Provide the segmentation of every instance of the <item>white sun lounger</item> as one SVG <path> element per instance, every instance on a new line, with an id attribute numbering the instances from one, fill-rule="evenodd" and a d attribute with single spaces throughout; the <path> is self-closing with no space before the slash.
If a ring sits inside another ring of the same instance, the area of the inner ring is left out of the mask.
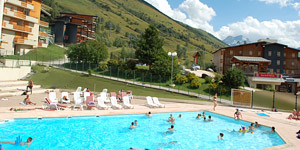
<path id="1" fill-rule="evenodd" d="M 160 103 L 157 97 L 156 97 L 151 98 L 153 99 L 154 104 L 158 105 L 160 108 L 165 107 L 165 105 Z"/>
<path id="2" fill-rule="evenodd" d="M 62 92 L 61 95 L 61 102 L 64 103 L 70 103 L 71 102 L 68 95 L 68 92 Z M 66 96 L 67 100 L 64 100 L 63 97 Z"/>
<path id="3" fill-rule="evenodd" d="M 128 96 L 124 96 L 123 99 L 123 104 L 125 108 L 133 109 L 134 107 L 134 105 L 130 104 L 129 97 Z"/>
<path id="4" fill-rule="evenodd" d="M 56 96 L 56 92 L 50 92 L 49 95 L 49 100 L 53 103 L 58 103 L 58 100 Z"/>
<path id="5" fill-rule="evenodd" d="M 78 107 L 82 110 L 83 110 L 82 99 L 82 97 L 80 97 L 80 92 L 74 92 L 74 104 L 75 102 L 74 108 L 78 108 Z"/>
<path id="6" fill-rule="evenodd" d="M 108 90 L 107 89 L 103 89 L 103 91 L 101 91 L 107 93 Z"/>
<path id="7" fill-rule="evenodd" d="M 91 93 L 89 92 L 84 92 L 84 103 L 89 95 L 90 97 L 91 95 Z"/>
<path id="8" fill-rule="evenodd" d="M 107 109 L 111 106 L 108 106 L 105 104 L 104 103 L 103 97 L 97 97 L 98 104 L 97 107 L 101 109 Z"/>
<path id="9" fill-rule="evenodd" d="M 153 103 L 152 98 L 149 96 L 146 97 L 147 102 L 146 105 L 152 108 L 156 108 L 159 107 L 158 105 Z"/>
<path id="10" fill-rule="evenodd" d="M 101 98 L 102 96 L 102 100 L 103 99 L 105 103 L 109 103 L 110 101 L 108 97 L 107 98 L 107 93 L 105 92 L 101 92 L 100 95 Z"/>
<path id="11" fill-rule="evenodd" d="M 111 100 L 112 108 L 122 109 L 122 106 L 117 103 L 117 101 L 116 97 L 111 97 Z"/>

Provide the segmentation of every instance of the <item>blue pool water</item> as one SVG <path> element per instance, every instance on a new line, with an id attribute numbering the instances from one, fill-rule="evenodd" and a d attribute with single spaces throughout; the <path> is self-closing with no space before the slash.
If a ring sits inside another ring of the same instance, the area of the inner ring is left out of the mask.
<path id="1" fill-rule="evenodd" d="M 238 130 L 242 126 L 248 127 L 251 123 L 243 121 L 238 121 L 228 117 L 208 112 L 206 112 L 206 116 L 211 115 L 214 121 L 204 123 L 203 118 L 196 120 L 197 114 L 203 112 L 182 112 L 180 113 L 172 113 L 176 120 L 174 125 L 176 130 L 173 134 L 164 134 L 171 124 L 166 121 L 171 113 L 163 113 L 153 114 L 153 118 L 148 118 L 144 115 L 120 115 L 93 117 L 54 118 L 45 118 L 41 120 L 35 119 L 17 119 L 7 122 L 0 123 L 0 141 L 15 141 L 16 137 L 21 136 L 24 142 L 30 136 L 36 138 L 28 149 L 37 150 L 45 149 L 66 150 L 81 149 L 98 150 L 103 149 L 107 150 L 111 149 L 126 150 L 131 147 L 142 148 L 147 148 L 152 150 L 161 149 L 189 150 L 194 149 L 228 149 L 232 150 L 255 149 L 260 149 L 285 144 L 285 142 L 281 139 L 277 133 L 264 133 L 272 129 L 262 126 L 256 129 L 253 134 L 249 133 L 244 134 L 236 132 L 229 132 L 226 128 Z M 2 144 L 4 150 L 25 149 L 25 147 L 17 146 L 6 144 Z M 133 120 L 137 120 L 139 126 L 132 130 L 128 128 Z M 217 138 L 220 132 L 224 132 L 224 140 L 219 142 Z M 178 118 L 178 114 L 182 114 L 182 118 Z M 178 141 L 172 144 L 172 141 Z"/>

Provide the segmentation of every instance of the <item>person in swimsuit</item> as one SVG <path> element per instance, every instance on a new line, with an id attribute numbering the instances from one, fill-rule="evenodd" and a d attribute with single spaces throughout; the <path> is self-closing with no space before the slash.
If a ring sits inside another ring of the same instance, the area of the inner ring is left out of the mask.
<path id="1" fill-rule="evenodd" d="M 134 129 L 135 127 L 134 122 L 132 122 L 130 128 L 130 129 Z"/>
<path id="2" fill-rule="evenodd" d="M 205 112 L 203 112 L 202 115 L 204 117 L 206 117 Z"/>
<path id="3" fill-rule="evenodd" d="M 196 118 L 196 119 L 200 119 L 201 118 L 201 114 L 198 114 Z"/>
<path id="4" fill-rule="evenodd" d="M 26 150 L 28 148 L 36 137 L 32 138 L 33 137 L 29 137 L 26 142 L 21 142 L 17 144 L 21 146 L 27 145 Z M 0 143 L 9 144 L 15 145 L 17 143 L 13 142 L 5 141 L 0 141 Z"/>
<path id="5" fill-rule="evenodd" d="M 271 131 L 265 131 L 265 133 L 275 133 L 276 131 L 275 132 L 275 128 L 274 125 L 271 129 Z"/>
<path id="6" fill-rule="evenodd" d="M 23 102 L 23 103 L 27 105 L 32 105 L 30 104 L 36 105 L 36 103 L 34 103 L 30 100 L 29 95 L 27 95 Z"/>
<path id="7" fill-rule="evenodd" d="M 241 119 L 242 119 L 242 115 L 240 111 L 238 110 L 240 109 L 236 109 L 236 112 L 234 114 L 234 119 L 238 120 Z"/>
<path id="8" fill-rule="evenodd" d="M 30 80 L 27 87 L 26 86 L 26 90 L 27 92 L 29 87 L 30 90 L 32 95 L 33 83 L 33 82 L 34 81 Z"/>
<path id="9" fill-rule="evenodd" d="M 258 122 L 255 122 L 255 127 L 260 127 L 260 123 L 259 125 Z"/>
<path id="10" fill-rule="evenodd" d="M 293 119 L 297 118 L 297 110 L 295 109 L 294 108 L 292 114 L 289 115 L 288 119 Z"/>
<path id="11" fill-rule="evenodd" d="M 151 112 L 149 112 L 145 114 L 149 117 L 153 117 L 152 116 Z"/>
<path id="12" fill-rule="evenodd" d="M 182 116 L 183 115 L 179 114 L 178 118 L 181 118 Z"/>
<path id="13" fill-rule="evenodd" d="M 213 98 L 213 102 L 214 104 L 213 109 L 215 112 L 215 109 L 217 105 L 217 92 Z"/>
<path id="14" fill-rule="evenodd" d="M 176 120 L 172 115 L 171 113 L 170 116 L 167 121 L 168 122 L 175 123 L 175 119 Z"/>
<path id="15" fill-rule="evenodd" d="M 208 121 L 213 121 L 212 117 L 209 115 L 208 117 Z"/>
<path id="16" fill-rule="evenodd" d="M 223 140 L 223 138 L 224 134 L 222 133 L 220 133 L 219 137 L 218 135 L 218 140 Z"/>
<path id="17" fill-rule="evenodd" d="M 134 122 L 136 127 L 138 126 L 137 120 L 134 121 L 136 122 Z"/>
<path id="18" fill-rule="evenodd" d="M 248 132 L 252 132 L 253 131 L 255 127 L 254 128 L 254 123 L 250 123 L 252 124 L 247 128 L 249 129 Z"/>
<path id="19" fill-rule="evenodd" d="M 166 132 L 170 132 L 168 133 L 176 131 L 176 129 L 174 129 L 174 125 L 171 125 L 171 127 L 167 129 L 169 130 Z"/>

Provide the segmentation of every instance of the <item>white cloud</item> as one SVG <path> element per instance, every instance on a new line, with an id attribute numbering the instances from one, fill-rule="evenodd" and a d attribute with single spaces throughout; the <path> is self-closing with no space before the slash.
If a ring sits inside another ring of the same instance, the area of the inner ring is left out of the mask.
<path id="1" fill-rule="evenodd" d="M 183 22 L 193 27 L 202 29 L 208 32 L 213 33 L 213 26 L 209 24 L 211 20 L 216 14 L 214 10 L 201 2 L 198 0 L 185 0 L 180 4 L 178 8 L 172 9 L 169 4 L 167 0 L 144 0 L 149 3 L 165 14 L 176 20 Z"/>
<path id="2" fill-rule="evenodd" d="M 277 3 L 280 4 L 281 7 L 285 7 L 286 6 L 292 2 L 294 1 L 292 0 L 260 0 L 258 1 L 265 2 L 267 4 L 273 4 Z"/>
<path id="3" fill-rule="evenodd" d="M 243 35 L 243 36 L 248 38 L 252 41 L 257 41 L 257 39 L 268 38 L 273 39 L 277 39 L 279 43 L 285 44 L 291 47 L 300 47 L 300 35 L 299 37 L 300 29 L 300 20 L 294 21 L 289 21 L 283 22 L 280 20 L 263 21 L 261 22 L 255 18 L 251 16 L 245 18 L 242 22 L 238 22 L 230 24 L 227 26 L 223 26 L 220 30 L 215 33 L 216 36 L 222 39 L 226 38 L 226 37 L 231 35 L 232 36 Z"/>

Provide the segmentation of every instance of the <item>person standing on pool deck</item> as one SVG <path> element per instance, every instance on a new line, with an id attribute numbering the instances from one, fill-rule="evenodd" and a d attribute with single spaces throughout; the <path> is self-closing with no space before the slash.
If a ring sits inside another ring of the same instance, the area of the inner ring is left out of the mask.
<path id="1" fill-rule="evenodd" d="M 213 102 L 214 104 L 213 109 L 215 112 L 215 109 L 217 105 L 217 92 L 213 98 Z"/>
<path id="2" fill-rule="evenodd" d="M 240 109 L 236 109 L 236 112 L 234 114 L 234 119 L 238 120 L 241 119 L 242 119 L 242 115 L 240 111 L 238 110 Z"/>
<path id="3" fill-rule="evenodd" d="M 33 137 L 29 137 L 26 142 L 21 142 L 17 144 L 21 146 L 27 145 L 26 150 L 28 148 L 36 137 L 32 138 Z M 13 142 L 5 141 L 0 141 L 0 143 L 9 144 L 15 145 L 17 143 Z"/>
<path id="4" fill-rule="evenodd" d="M 32 95 L 33 84 L 33 82 L 34 81 L 30 80 L 27 87 L 26 86 L 26 90 L 27 92 L 29 87 Z"/>

